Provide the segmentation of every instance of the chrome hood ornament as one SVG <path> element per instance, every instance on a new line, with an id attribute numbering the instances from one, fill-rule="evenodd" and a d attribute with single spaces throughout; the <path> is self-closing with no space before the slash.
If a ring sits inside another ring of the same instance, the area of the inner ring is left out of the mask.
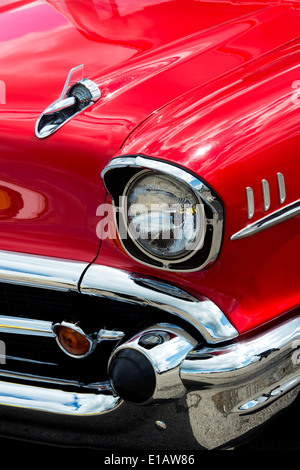
<path id="1" fill-rule="evenodd" d="M 100 99 L 101 93 L 98 87 L 95 83 L 88 79 L 83 78 L 83 65 L 80 65 L 71 69 L 69 73 L 60 97 L 45 110 L 37 120 L 35 128 L 35 133 L 38 138 L 43 138 L 47 137 L 55 132 L 72 118 L 82 111 L 90 106 Z"/>

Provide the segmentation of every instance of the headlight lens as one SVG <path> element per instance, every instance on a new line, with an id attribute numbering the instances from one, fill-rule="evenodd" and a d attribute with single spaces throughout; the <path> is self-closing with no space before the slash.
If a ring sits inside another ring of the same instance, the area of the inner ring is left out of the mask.
<path id="1" fill-rule="evenodd" d="M 160 260 L 181 261 L 190 257 L 197 250 L 203 246 L 206 226 L 206 220 L 203 203 L 196 193 L 187 185 L 167 175 L 146 170 L 134 176 L 127 185 L 123 194 L 123 214 L 127 223 L 127 229 L 131 238 L 137 246 L 149 256 Z"/>

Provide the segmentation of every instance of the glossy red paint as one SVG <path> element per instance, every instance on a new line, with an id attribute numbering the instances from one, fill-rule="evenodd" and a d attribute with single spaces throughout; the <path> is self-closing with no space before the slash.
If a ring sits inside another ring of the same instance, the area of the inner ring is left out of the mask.
<path id="1" fill-rule="evenodd" d="M 260 2 L 246 3 L 142 0 L 135 2 L 93 0 L 72 2 L 48 0 L 4 2 L 0 9 L 0 78 L 6 85 L 6 104 L 0 104 L 0 187 L 1 249 L 90 261 L 97 257 L 100 242 L 96 231 L 99 220 L 96 209 L 106 199 L 105 189 L 100 179 L 101 170 L 115 154 L 142 153 L 183 165 L 208 181 L 219 194 L 225 206 L 225 229 L 223 249 L 217 262 L 206 271 L 179 276 L 148 268 L 135 262 L 123 252 L 117 241 L 103 240 L 96 262 L 171 280 L 193 292 L 206 295 L 220 306 L 240 332 L 245 332 L 300 304 L 296 285 L 299 278 L 298 245 L 294 230 L 299 222 L 297 218 L 273 229 L 273 237 L 266 231 L 250 239 L 231 241 L 229 237 L 248 223 L 245 205 L 245 186 L 252 186 L 259 201 L 261 178 L 267 178 L 271 186 L 272 210 L 277 208 L 275 179 L 277 170 L 285 174 L 287 189 L 287 203 L 297 199 L 296 171 L 299 167 L 296 151 L 299 146 L 298 108 L 291 101 L 291 81 L 299 79 L 300 4 L 296 2 Z M 35 123 L 41 112 L 59 96 L 69 70 L 83 62 L 85 66 L 85 76 L 96 81 L 103 96 L 97 104 L 80 114 L 51 137 L 41 141 L 34 134 Z M 259 219 L 264 213 L 260 202 L 253 220 Z M 290 157 L 283 160 L 283 151 Z"/>
<path id="2" fill-rule="evenodd" d="M 20 2 L 6 2 L 2 5 L 0 18 L 1 80 L 6 86 L 5 104 L 0 104 L 0 131 L 1 181 L 18 188 L 18 198 L 24 200 L 23 192 L 31 191 L 44 200 L 45 209 L 33 218 L 17 219 L 12 215 L 17 209 L 2 214 L 1 249 L 90 261 L 98 254 L 99 240 L 96 233 L 97 222 L 96 209 L 106 196 L 100 180 L 100 173 L 105 163 L 117 150 L 135 126 L 155 110 L 198 84 L 198 76 L 192 75 L 188 80 L 184 80 L 194 58 L 198 56 L 194 35 L 200 30 L 260 9 L 264 6 L 239 6 L 225 5 L 216 16 L 211 6 L 203 6 L 193 1 L 185 11 L 189 20 L 182 24 L 182 1 L 161 3 L 145 1 L 134 5 L 121 4 L 117 14 L 114 2 L 66 2 L 24 1 Z M 34 134 L 35 122 L 43 110 L 59 96 L 70 68 L 83 63 L 85 66 L 85 76 L 96 80 L 102 91 L 101 102 L 69 123 L 63 130 L 45 141 L 39 141 Z M 248 28 L 246 24 L 228 33 L 229 38 Z M 172 82 L 167 88 L 161 87 L 162 80 L 172 77 Z M 225 69 L 236 65 L 236 59 L 224 65 Z M 172 20 L 167 28 L 162 26 L 170 16 Z M 177 69 L 176 77 L 172 72 L 173 66 Z M 116 30 L 124 38 L 116 37 Z M 201 15 L 206 10 L 209 15 Z M 158 78 L 164 72 L 164 78 Z"/>
<path id="3" fill-rule="evenodd" d="M 203 87 L 199 87 L 165 107 L 146 121 L 131 135 L 122 148 L 121 155 L 141 154 L 182 165 L 199 175 L 217 191 L 225 206 L 225 230 L 223 247 L 219 258 L 213 267 L 197 273 L 180 274 L 180 284 L 194 292 L 201 292 L 220 306 L 241 333 L 248 331 L 298 307 L 300 303 L 298 284 L 300 272 L 299 231 L 299 217 L 243 240 L 231 241 L 231 236 L 249 224 L 281 208 L 278 194 L 277 173 L 284 173 L 287 190 L 286 205 L 299 199 L 298 178 L 300 166 L 297 150 L 300 144 L 300 138 L 298 122 L 299 106 L 293 86 L 300 74 L 300 41 L 295 41 L 244 66 Z M 120 254 L 121 248 L 114 242 L 105 240 L 102 244 L 99 262 L 120 265 L 125 269 L 135 269 L 135 264 Z M 248 220 L 245 189 L 249 186 L 254 189 L 256 209 L 253 219 Z M 270 183 L 271 205 L 268 211 L 264 211 L 261 182 L 264 178 Z M 165 273 L 163 277 L 178 284 L 178 275 Z M 157 276 L 157 269 L 147 269 L 148 275 Z M 111 260 L 114 253 L 115 261 Z"/>

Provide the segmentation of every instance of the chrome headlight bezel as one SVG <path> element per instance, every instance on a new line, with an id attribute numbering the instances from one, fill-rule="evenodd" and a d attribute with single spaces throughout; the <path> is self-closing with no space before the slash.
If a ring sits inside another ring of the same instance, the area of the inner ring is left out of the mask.
<path id="1" fill-rule="evenodd" d="M 140 155 L 132 156 L 117 157 L 110 161 L 101 174 L 106 187 L 111 196 L 115 209 L 116 225 L 120 240 L 126 252 L 133 258 L 141 263 L 160 269 L 176 272 L 186 272 L 197 271 L 209 266 L 214 263 L 220 253 L 223 235 L 224 210 L 220 199 L 208 185 L 197 176 L 179 166 L 152 158 Z M 199 203 L 199 207 L 204 219 L 203 232 L 194 247 L 183 256 L 176 257 L 172 259 L 156 256 L 148 252 L 132 237 L 128 228 L 127 211 L 124 204 L 131 184 L 147 172 L 159 175 L 165 175 L 172 181 L 179 183 L 194 195 L 195 200 Z"/>

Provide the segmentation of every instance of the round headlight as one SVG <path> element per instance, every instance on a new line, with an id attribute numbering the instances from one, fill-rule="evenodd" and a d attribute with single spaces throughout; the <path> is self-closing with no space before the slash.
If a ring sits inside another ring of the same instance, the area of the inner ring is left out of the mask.
<path id="1" fill-rule="evenodd" d="M 128 234 L 139 249 L 155 259 L 177 262 L 187 259 L 203 246 L 206 227 L 206 218 L 203 204 L 199 196 L 185 183 L 162 173 L 157 173 L 153 171 L 145 170 L 135 175 L 128 183 L 124 190 L 122 210 L 126 223 Z"/>

